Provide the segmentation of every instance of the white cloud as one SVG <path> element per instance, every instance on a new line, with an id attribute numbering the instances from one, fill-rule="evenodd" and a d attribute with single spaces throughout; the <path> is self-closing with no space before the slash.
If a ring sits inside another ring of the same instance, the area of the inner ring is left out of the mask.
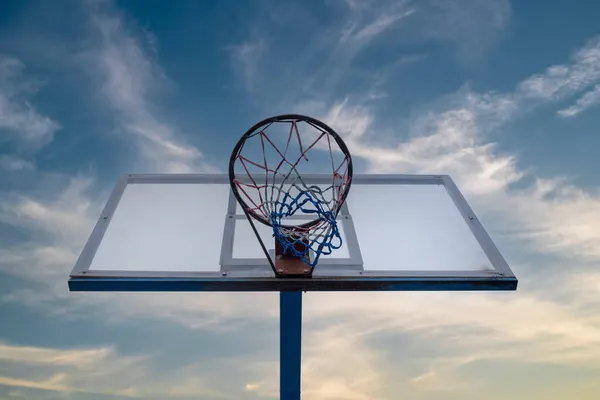
<path id="1" fill-rule="evenodd" d="M 582 272 L 574 272 L 567 280 L 567 285 L 575 289 L 576 291 L 576 296 L 574 300 L 582 307 L 596 306 L 600 305 L 600 272 L 596 269 L 591 269 L 593 270 Z"/>
<path id="2" fill-rule="evenodd" d="M 106 194 L 94 187 L 94 181 L 88 177 L 78 176 L 70 178 L 39 172 L 38 182 L 46 181 L 46 185 L 41 185 L 33 191 L 26 193 L 10 192 L 0 196 L 0 222 L 20 233 L 27 234 L 29 238 L 9 247 L 0 249 L 0 271 L 32 282 L 32 287 L 10 290 L 0 295 L 0 302 L 7 302 L 40 309 L 55 315 L 67 312 L 66 308 L 74 310 L 82 306 L 78 303 L 68 303 L 64 306 L 56 302 L 64 300 L 70 295 L 66 288 L 66 280 L 100 213 Z"/>
<path id="3" fill-rule="evenodd" d="M 465 1 L 447 0 L 427 0 L 419 3 L 420 7 L 417 18 L 419 37 L 451 43 L 456 49 L 460 60 L 467 63 L 472 63 L 478 61 L 485 54 L 489 47 L 497 42 L 501 34 L 507 26 L 512 14 L 511 6 L 509 0 L 493 0 L 487 1 L 469 0 Z"/>
<path id="4" fill-rule="evenodd" d="M 147 44 L 130 32 L 122 16 L 105 5 L 94 9 L 91 13 L 92 26 L 100 36 L 98 47 L 92 51 L 92 61 L 94 69 L 99 71 L 100 83 L 106 102 L 116 112 L 118 121 L 123 132 L 136 138 L 145 160 L 150 162 L 149 169 L 161 172 L 214 172 L 215 168 L 205 162 L 203 153 L 198 149 L 184 140 L 175 126 L 161 120 L 156 109 L 156 105 L 152 103 L 152 96 L 166 80 L 165 74 L 153 59 L 148 48 L 157 48 L 153 41 Z"/>
<path id="5" fill-rule="evenodd" d="M 449 107 L 460 108 L 465 108 L 472 112 L 478 123 L 479 136 L 483 138 L 484 134 L 537 108 L 556 104 L 587 89 L 600 81 L 600 36 L 595 36 L 587 41 L 582 48 L 578 49 L 572 54 L 570 63 L 552 65 L 542 72 L 526 78 L 517 84 L 513 91 L 507 92 L 491 92 L 481 93 L 473 92 L 467 85 L 452 96 L 445 99 L 446 111 Z M 593 106 L 590 102 L 595 95 L 595 89 L 590 91 L 579 99 L 583 102 L 565 110 L 559 111 L 559 114 L 569 113 L 573 110 L 580 113 L 579 106 Z"/>
<path id="6" fill-rule="evenodd" d="M 327 72 L 320 79 L 320 84 L 325 84 L 330 80 L 339 80 L 347 71 L 350 67 L 350 62 L 363 50 L 367 48 L 377 39 L 389 33 L 391 29 L 399 26 L 411 17 L 417 11 L 406 1 L 397 1 L 393 2 L 374 3 L 357 6 L 349 2 L 350 10 L 339 31 L 334 34 L 332 38 L 326 38 L 337 40 L 337 42 L 332 43 L 331 56 L 326 65 Z"/>
<path id="7" fill-rule="evenodd" d="M 573 117 L 590 108 L 600 103 L 600 84 L 594 87 L 593 89 L 587 92 L 583 95 L 572 105 L 566 108 L 562 109 L 557 112 L 559 116 L 564 117 Z"/>
<path id="8" fill-rule="evenodd" d="M 365 18 L 362 11 L 353 13 L 342 33 L 340 40 L 340 45 L 345 45 L 354 44 L 358 49 L 365 46 L 372 40 L 386 31 L 399 21 L 412 15 L 416 9 L 406 8 L 406 2 L 402 1 L 385 8 L 373 16 Z"/>
<path id="9" fill-rule="evenodd" d="M 19 152 L 39 149 L 52 141 L 54 133 L 61 128 L 59 124 L 48 117 L 41 115 L 27 99 L 28 95 L 35 94 L 39 85 L 23 75 L 24 65 L 19 59 L 0 54 L 0 134 L 8 134 L 10 139 L 16 140 Z M 15 166 L 14 162 L 8 165 Z"/>
<path id="10" fill-rule="evenodd" d="M 552 361 L 566 364 L 584 362 L 591 366 L 600 358 L 600 318 L 588 315 L 575 304 L 559 304 L 553 301 L 539 299 L 531 292 L 523 291 L 509 294 L 500 293 L 451 293 L 445 292 L 385 293 L 313 295 L 307 295 L 305 303 L 305 319 L 307 323 L 332 319 L 337 320 L 349 336 L 361 337 L 386 332 L 409 332 L 418 331 L 426 337 L 442 337 L 454 329 L 455 332 L 444 345 L 454 347 L 460 353 L 470 345 L 473 351 L 490 358 L 503 357 L 516 358 L 526 350 L 529 362 Z M 518 347 L 508 350 L 500 346 L 508 344 Z M 587 354 L 575 345 L 586 346 Z M 357 297 L 356 301 L 350 301 L 350 297 Z M 448 308 L 449 301 L 453 306 Z"/>
<path id="11" fill-rule="evenodd" d="M 97 293 L 92 302 L 97 305 L 102 304 L 97 311 L 103 313 L 102 307 L 106 310 L 113 310 L 113 315 L 106 315 L 107 321 L 116 322 L 125 321 L 131 318 L 141 317 L 163 321 L 167 321 L 191 329 L 211 331 L 232 331 L 241 330 L 250 323 L 254 323 L 259 320 L 270 321 L 278 318 L 277 298 L 276 294 L 270 293 L 164 293 L 151 297 L 138 293 L 127 293 L 121 294 L 117 297 Z M 115 315 L 112 307 L 116 307 L 118 311 Z M 92 295 L 86 292 L 86 296 Z"/>
<path id="12" fill-rule="evenodd" d="M 509 22 L 512 12 L 509 0 L 494 0 L 482 2 L 475 0 L 464 1 L 446 0 L 428 0 L 417 2 L 372 1 L 345 1 L 350 11 L 348 19 L 349 23 L 345 26 L 343 38 L 349 37 L 348 32 L 352 32 L 355 39 L 364 38 L 362 45 L 368 45 L 371 39 L 391 28 L 396 22 L 409 16 L 406 28 L 398 31 L 394 38 L 394 43 L 427 42 L 433 40 L 452 44 L 462 62 L 472 63 L 481 59 L 491 45 L 497 42 Z"/>
<path id="13" fill-rule="evenodd" d="M 381 397 L 385 383 L 384 376 L 379 370 L 384 364 L 383 355 L 374 350 L 370 345 L 367 338 L 354 331 L 345 329 L 353 327 L 341 324 L 330 324 L 327 328 L 316 330 L 307 330 L 303 339 L 303 392 L 308 398 L 318 400 L 336 400 L 340 399 L 359 400 L 366 400 Z M 313 309 L 310 305 L 305 314 L 312 314 Z M 304 296 L 309 299 L 314 296 Z"/>
<path id="14" fill-rule="evenodd" d="M 118 394 L 132 385 L 131 380 L 138 380 L 146 375 L 146 356 L 126 356 L 118 354 L 113 348 L 61 349 L 19 346 L 4 344 L 0 344 L 0 363 L 5 371 L 12 371 L 9 375 L 0 376 L 0 384 L 15 387 L 39 389 L 60 392 L 81 392 L 101 394 Z"/>
<path id="15" fill-rule="evenodd" d="M 276 376 L 276 364 L 272 361 L 254 361 L 241 357 L 221 357 L 217 358 L 205 357 L 193 362 L 182 361 L 171 365 L 167 368 L 161 367 L 163 353 L 160 349 L 154 349 L 142 355 L 123 354 L 113 347 L 99 347 L 66 349 L 12 345 L 0 343 L 0 380 L 0 385 L 18 388 L 20 390 L 35 389 L 54 392 L 54 396 L 99 395 L 132 398 L 154 399 L 175 398 L 210 398 L 233 399 L 244 398 L 244 388 L 249 380 L 256 380 L 259 371 L 263 372 L 270 371 L 272 376 Z"/>
<path id="16" fill-rule="evenodd" d="M 35 165 L 31 162 L 19 157 L 15 155 L 0 155 L 0 168 L 10 171 L 30 171 L 35 170 Z"/>
<path id="17" fill-rule="evenodd" d="M 305 337 L 304 372 L 307 376 L 304 391 L 314 393 L 314 399 L 337 399 L 335 393 L 348 393 L 349 398 L 387 398 L 392 392 L 421 393 L 430 390 L 461 391 L 470 385 L 457 385 L 452 379 L 466 366 L 476 361 L 501 362 L 535 365 L 540 363 L 588 369 L 594 369 L 600 357 L 600 319 L 580 309 L 577 304 L 560 304 L 539 299 L 531 292 L 521 291 L 509 294 L 428 292 L 422 293 L 361 293 L 309 294 L 305 296 L 304 317 Z M 326 388 L 335 388 L 333 394 Z"/>
<path id="18" fill-rule="evenodd" d="M 356 72 L 351 63 L 362 51 L 378 40 L 391 36 L 391 32 L 409 20 L 415 11 L 414 7 L 409 6 L 408 1 L 396 1 L 392 2 L 349 2 L 347 7 L 334 7 L 336 15 L 344 17 L 326 22 L 320 21 L 320 17 L 311 13 L 310 9 L 287 4 L 276 5 L 264 16 L 269 19 L 262 22 L 256 21 L 251 25 L 249 37 L 235 46 L 230 46 L 232 63 L 236 71 L 244 77 L 244 84 L 254 97 L 259 96 L 272 97 L 279 107 L 293 103 L 305 93 L 326 93 L 338 87 L 341 80 L 352 70 Z M 293 45 L 293 52 L 289 54 L 290 42 L 284 39 L 289 32 L 290 25 L 299 30 L 301 39 Z M 280 53 L 286 55 L 285 69 L 281 67 Z M 298 18 L 303 20 L 304 24 L 298 24 Z M 270 99 L 262 102 L 271 103 Z"/>
<path id="19" fill-rule="evenodd" d="M 93 224 L 93 215 L 99 212 L 98 208 L 99 204 L 91 200 L 90 191 L 94 181 L 90 177 L 77 176 L 70 179 L 65 187 L 57 193 L 46 193 L 50 198 L 41 198 L 13 193 L 0 197 L 0 221 L 23 228 L 29 229 L 34 232 L 58 243 L 71 243 L 72 248 L 77 248 L 84 240 L 82 236 Z"/>
<path id="20" fill-rule="evenodd" d="M 57 374 L 42 380 L 33 380 L 13 378 L 4 376 L 0 376 L 0 385 L 23 388 L 45 390 L 61 392 L 72 392 L 77 390 L 70 386 L 65 385 L 60 382 L 64 380 L 65 376 L 61 374 Z"/>
<path id="21" fill-rule="evenodd" d="M 600 36 L 596 36 L 588 41 L 584 46 L 573 54 L 570 64 L 561 64 L 548 67 L 544 73 L 533 75 L 519 84 L 517 90 L 517 96 L 525 98 L 536 99 L 544 101 L 554 100 L 558 100 L 576 93 L 592 85 L 600 79 Z"/>
<path id="22" fill-rule="evenodd" d="M 25 346 L 13 346 L 0 343 L 0 360 L 5 361 L 42 365 L 68 365 L 80 368 L 88 368 L 93 364 L 106 358 L 114 351 L 109 348 L 102 348 L 71 350 L 63 350 Z"/>
<path id="23" fill-rule="evenodd" d="M 234 68 L 238 69 L 243 79 L 244 83 L 249 90 L 255 89 L 260 70 L 263 66 L 261 62 L 267 49 L 267 40 L 264 38 L 258 38 L 253 41 L 249 40 L 237 45 L 231 46 L 228 48 L 231 54 L 231 57 L 234 64 Z"/>

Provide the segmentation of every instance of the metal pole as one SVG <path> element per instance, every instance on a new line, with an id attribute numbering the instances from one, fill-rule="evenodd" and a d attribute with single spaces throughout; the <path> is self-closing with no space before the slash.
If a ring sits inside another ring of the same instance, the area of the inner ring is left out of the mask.
<path id="1" fill-rule="evenodd" d="M 296 291 L 292 292 L 280 292 L 280 400 L 300 400 L 301 384 L 301 347 L 302 325 L 302 291 Z"/>

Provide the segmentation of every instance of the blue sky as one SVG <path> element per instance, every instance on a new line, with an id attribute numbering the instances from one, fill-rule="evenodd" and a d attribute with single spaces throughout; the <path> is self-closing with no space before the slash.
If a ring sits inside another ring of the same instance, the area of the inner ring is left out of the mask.
<path id="1" fill-rule="evenodd" d="M 264 117 L 286 112 L 302 112 L 328 122 L 342 134 L 361 172 L 451 174 L 521 280 L 516 293 L 410 293 L 310 294 L 305 296 L 303 390 L 308 399 L 597 399 L 600 395 L 600 187 L 598 152 L 600 145 L 600 5 L 593 2 L 424 1 L 178 1 L 1 2 L 0 8 L 0 316 L 0 399 L 155 399 L 174 398 L 257 399 L 278 397 L 278 298 L 276 294 L 116 294 L 68 293 L 66 278 L 119 174 L 134 172 L 224 172 L 232 146 L 248 127 Z"/>

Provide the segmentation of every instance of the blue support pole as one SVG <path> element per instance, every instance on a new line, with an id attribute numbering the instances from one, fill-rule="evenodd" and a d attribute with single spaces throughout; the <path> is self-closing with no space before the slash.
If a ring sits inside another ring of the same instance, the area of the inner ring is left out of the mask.
<path id="1" fill-rule="evenodd" d="M 280 400 L 300 400 L 301 384 L 301 347 L 302 325 L 302 291 L 295 291 L 291 292 L 280 292 Z"/>

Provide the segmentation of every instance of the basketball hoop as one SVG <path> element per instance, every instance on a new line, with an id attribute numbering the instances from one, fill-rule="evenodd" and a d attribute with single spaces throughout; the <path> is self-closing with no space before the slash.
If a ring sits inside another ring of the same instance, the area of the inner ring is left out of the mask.
<path id="1" fill-rule="evenodd" d="M 343 245 L 336 218 L 349 192 L 353 173 L 351 156 L 347 147 L 339 135 L 331 128 L 322 122 L 304 115 L 288 114 L 269 118 L 259 122 L 249 129 L 237 143 L 230 158 L 229 173 L 231 188 L 236 199 L 246 215 L 276 275 L 311 275 L 321 256 L 330 254 Z M 274 264 L 251 219 L 272 227 L 275 240 L 275 262 Z M 330 181 L 323 185 L 308 185 L 301 175 L 312 169 L 317 169 L 321 172 L 326 169 L 331 171 Z"/>

